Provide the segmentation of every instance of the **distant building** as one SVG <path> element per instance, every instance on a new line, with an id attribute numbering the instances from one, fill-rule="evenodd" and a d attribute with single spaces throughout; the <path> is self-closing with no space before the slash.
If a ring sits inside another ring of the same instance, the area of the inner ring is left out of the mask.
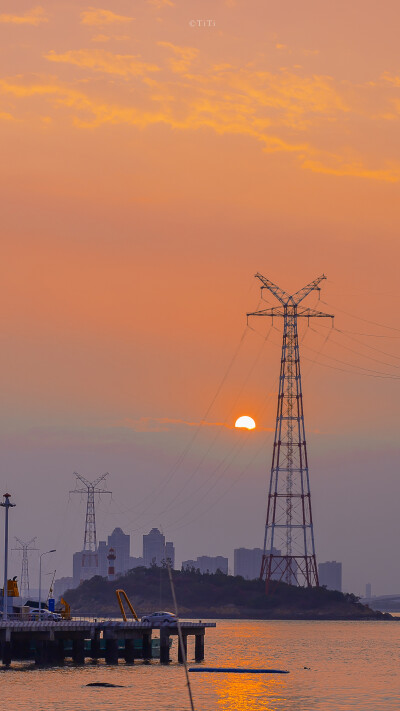
<path id="1" fill-rule="evenodd" d="M 260 574 L 263 552 L 261 548 L 248 549 L 244 548 L 234 549 L 234 576 L 239 575 L 246 579 L 251 580 L 258 578 Z"/>
<path id="2" fill-rule="evenodd" d="M 78 587 L 81 581 L 82 569 L 82 552 L 80 551 L 73 554 L 73 586 L 74 588 Z"/>
<path id="3" fill-rule="evenodd" d="M 371 583 L 367 583 L 366 585 L 365 596 L 367 599 L 371 599 L 372 595 L 372 590 Z"/>
<path id="4" fill-rule="evenodd" d="M 130 535 L 123 532 L 121 528 L 117 527 L 108 538 L 108 549 L 113 548 L 116 556 L 115 563 L 115 574 L 118 575 L 125 573 L 129 569 L 130 549 Z"/>
<path id="5" fill-rule="evenodd" d="M 171 566 L 174 567 L 175 559 L 175 551 L 173 543 L 165 541 L 165 537 L 157 528 L 153 528 L 148 535 L 143 535 L 143 559 L 145 567 L 150 567 L 154 565 L 161 566 L 165 563 L 167 558 L 169 558 L 171 562 Z"/>
<path id="6" fill-rule="evenodd" d="M 234 549 L 234 575 L 239 575 L 248 580 L 258 579 L 260 576 L 263 553 L 263 549 L 259 548 L 250 549 L 244 548 Z M 277 549 L 273 548 L 272 551 L 275 556 L 281 556 L 281 551 Z M 270 550 L 265 552 L 269 554 Z"/>
<path id="7" fill-rule="evenodd" d="M 182 570 L 189 570 L 198 569 L 197 560 L 189 559 L 185 561 L 182 561 Z"/>
<path id="8" fill-rule="evenodd" d="M 329 561 L 318 564 L 318 572 L 319 582 L 320 586 L 326 586 L 328 589 L 342 591 L 342 563 L 334 561 Z"/>
<path id="9" fill-rule="evenodd" d="M 60 578 L 54 582 L 54 596 L 56 600 L 63 596 L 65 591 L 74 587 L 73 576 L 69 577 L 64 577 Z"/>
<path id="10" fill-rule="evenodd" d="M 228 575 L 228 558 L 221 556 L 200 556 L 195 560 L 187 560 L 182 562 L 182 569 L 186 570 L 194 568 L 202 573 L 215 573 L 218 571 Z"/>
<path id="11" fill-rule="evenodd" d="M 144 565 L 147 567 L 151 567 L 152 565 L 161 566 L 165 556 L 165 538 L 157 528 L 153 528 L 147 535 L 143 535 L 143 553 Z"/>

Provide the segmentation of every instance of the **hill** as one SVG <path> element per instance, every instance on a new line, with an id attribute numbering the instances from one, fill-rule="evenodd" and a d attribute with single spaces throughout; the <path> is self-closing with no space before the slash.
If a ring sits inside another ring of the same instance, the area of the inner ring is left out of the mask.
<path id="1" fill-rule="evenodd" d="M 220 573 L 212 574 L 201 574 L 195 571 L 173 571 L 174 581 L 180 616 L 186 618 L 305 619 L 333 619 L 338 620 L 363 619 L 376 620 L 393 619 L 390 615 L 375 611 L 360 603 L 356 596 L 320 588 L 301 588 L 281 583 L 277 584 L 269 595 L 265 595 L 265 584 L 258 580 L 248 581 L 239 576 L 231 576 Z M 115 590 L 120 587 L 125 590 L 139 616 L 157 610 L 172 610 L 173 606 L 167 570 L 163 568 L 149 568 L 139 567 L 111 582 L 98 576 L 84 582 L 76 589 L 67 591 L 64 596 L 71 606 L 72 614 L 77 615 L 81 614 L 119 616 Z"/>

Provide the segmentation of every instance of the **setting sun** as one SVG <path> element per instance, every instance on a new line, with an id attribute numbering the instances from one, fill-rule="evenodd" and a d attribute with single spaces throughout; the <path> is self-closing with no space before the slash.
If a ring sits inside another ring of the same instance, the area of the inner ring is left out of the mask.
<path id="1" fill-rule="evenodd" d="M 238 418 L 235 423 L 235 427 L 238 428 L 255 429 L 256 425 L 255 421 L 250 417 L 245 415 Z"/>

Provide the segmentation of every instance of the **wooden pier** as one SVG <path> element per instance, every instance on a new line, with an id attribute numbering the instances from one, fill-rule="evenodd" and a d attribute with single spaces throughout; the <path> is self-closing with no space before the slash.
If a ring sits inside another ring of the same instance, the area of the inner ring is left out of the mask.
<path id="1" fill-rule="evenodd" d="M 34 659 L 37 665 L 62 665 L 68 656 L 76 664 L 85 664 L 85 657 L 94 661 L 103 658 L 107 664 L 117 664 L 121 655 L 127 663 L 133 663 L 138 658 L 145 660 L 152 659 L 152 637 L 154 630 L 160 631 L 160 664 L 168 664 L 170 660 L 170 638 L 175 635 L 178 639 L 178 661 L 183 662 L 176 624 L 153 625 L 148 622 L 99 621 L 94 618 L 86 620 L 40 621 L 14 620 L 0 623 L 0 639 L 2 664 L 7 667 L 15 660 L 23 660 Z M 181 627 L 185 652 L 187 654 L 187 638 L 193 635 L 195 639 L 195 660 L 200 663 L 204 658 L 205 628 L 216 627 L 216 623 L 194 622 L 182 621 Z"/>

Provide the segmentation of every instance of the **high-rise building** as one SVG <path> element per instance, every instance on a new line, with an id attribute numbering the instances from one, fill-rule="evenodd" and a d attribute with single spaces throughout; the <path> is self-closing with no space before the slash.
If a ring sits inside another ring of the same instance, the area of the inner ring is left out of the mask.
<path id="1" fill-rule="evenodd" d="M 130 535 L 123 532 L 121 528 L 117 527 L 108 538 L 108 549 L 113 548 L 116 556 L 115 563 L 115 574 L 117 575 L 125 573 L 129 569 L 130 559 Z"/>
<path id="2" fill-rule="evenodd" d="M 182 569 L 186 570 L 194 568 L 202 573 L 215 573 L 219 571 L 225 574 L 228 574 L 228 558 L 221 556 L 200 556 L 195 560 L 187 560 L 182 562 Z"/>
<path id="3" fill-rule="evenodd" d="M 262 562 L 263 550 L 260 548 L 248 549 L 244 548 L 234 549 L 234 576 L 239 575 L 248 580 L 252 580 L 260 577 L 261 566 Z"/>
<path id="4" fill-rule="evenodd" d="M 372 595 L 372 590 L 371 583 L 367 583 L 366 586 L 365 596 L 367 599 L 371 599 Z"/>
<path id="5" fill-rule="evenodd" d="M 239 575 L 248 580 L 252 580 L 260 578 L 263 550 L 259 548 L 250 549 L 244 548 L 234 549 L 234 575 Z M 281 556 L 281 551 L 274 548 L 272 551 L 267 551 L 267 556 L 271 553 L 275 556 Z"/>
<path id="6" fill-rule="evenodd" d="M 78 587 L 82 579 L 82 552 L 78 551 L 73 554 L 73 586 L 74 588 Z"/>
<path id="7" fill-rule="evenodd" d="M 157 528 L 153 528 L 148 535 L 143 535 L 143 555 L 144 565 L 147 567 L 151 567 L 152 565 L 161 566 L 165 558 L 165 537 Z"/>
<path id="8" fill-rule="evenodd" d="M 318 564 L 318 570 L 319 582 L 320 586 L 324 586 L 331 590 L 335 590 L 342 591 L 342 562 L 328 561 Z"/>

